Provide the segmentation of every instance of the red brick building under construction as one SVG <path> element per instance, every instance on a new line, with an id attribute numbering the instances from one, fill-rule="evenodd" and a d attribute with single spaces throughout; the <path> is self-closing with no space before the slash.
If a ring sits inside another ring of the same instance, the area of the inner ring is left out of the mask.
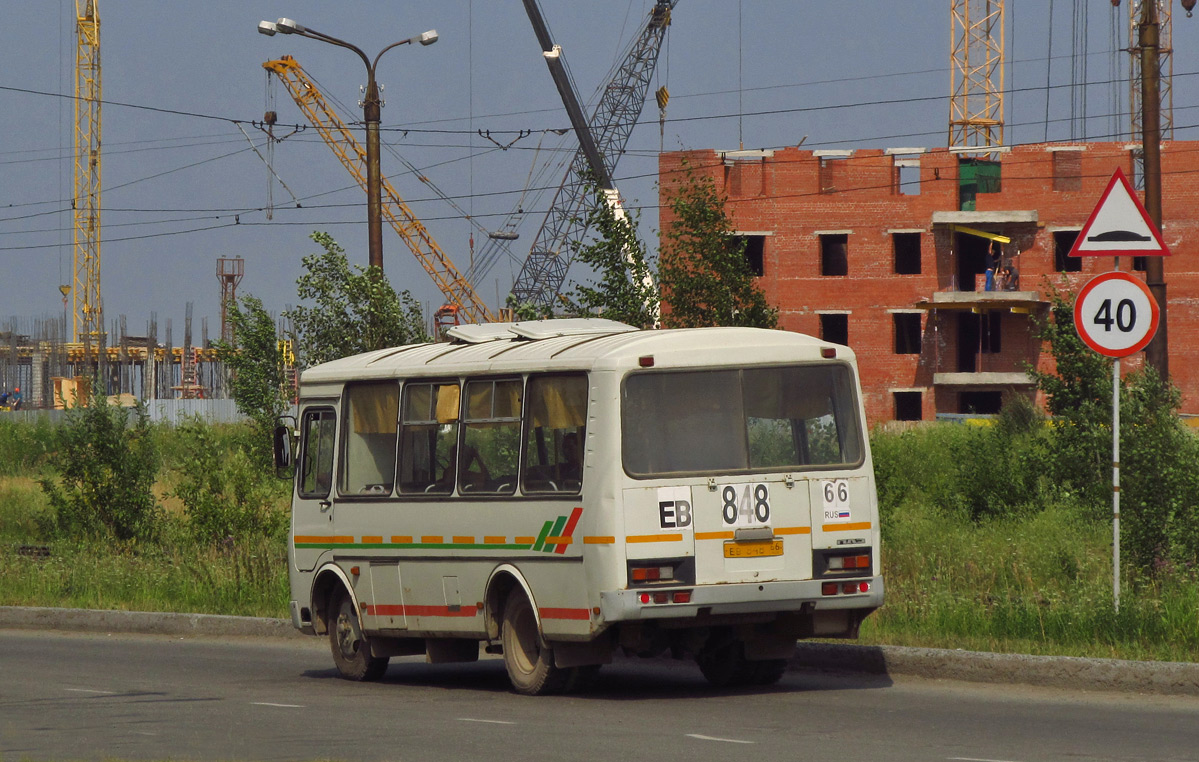
<path id="1" fill-rule="evenodd" d="M 1113 257 L 1070 258 L 1066 255 L 1118 166 L 1135 184 L 1137 144 L 1089 142 L 1016 146 L 983 153 L 951 149 L 696 151 L 661 154 L 662 229 L 672 223 L 667 203 L 672 188 L 689 170 L 712 178 L 738 233 L 747 239 L 747 256 L 770 303 L 779 308 L 781 327 L 849 345 L 858 355 L 867 414 L 871 422 L 930 419 L 941 413 L 995 413 L 1010 395 L 1036 395 L 1027 367 L 1052 370 L 1052 357 L 1036 336 L 1036 321 L 1047 319 L 1053 287 L 1070 297 L 1093 275 L 1114 269 Z M 1163 237 L 1172 254 L 1164 263 L 1168 291 L 1169 365 L 1172 380 L 1183 391 L 1183 413 L 1199 414 L 1199 224 L 1199 142 L 1167 142 L 1162 149 Z M 987 264 L 1011 265 L 1019 277 L 1014 290 L 984 290 Z M 1119 269 L 1143 273 L 1144 262 L 1123 256 Z M 1135 355 L 1125 367 L 1138 367 L 1144 355 Z"/>

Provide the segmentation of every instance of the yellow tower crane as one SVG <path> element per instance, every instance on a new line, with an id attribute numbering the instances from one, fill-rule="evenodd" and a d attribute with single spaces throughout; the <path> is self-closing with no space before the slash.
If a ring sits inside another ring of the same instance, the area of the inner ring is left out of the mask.
<path id="1" fill-rule="evenodd" d="M 381 183 L 383 195 L 382 214 L 413 253 L 448 301 L 450 307 L 456 307 L 469 322 L 494 322 L 496 317 L 479 297 L 470 282 L 463 276 L 402 199 L 385 177 Z M 290 55 L 267 62 L 262 66 L 278 77 L 300 109 L 346 168 L 366 191 L 366 153 L 345 123 L 329 105 L 314 83 Z"/>
<path id="2" fill-rule="evenodd" d="M 1004 146 L 1004 113 L 1005 19 L 1004 0 L 952 0 L 951 71 L 952 86 L 951 109 L 949 124 L 949 147 L 990 147 Z"/>
<path id="3" fill-rule="evenodd" d="M 74 153 L 74 240 L 72 300 L 73 310 L 73 332 L 78 342 L 98 342 L 103 330 L 100 290 L 101 104 L 100 24 L 96 0 L 76 0 L 77 40 L 76 73 L 74 94 L 75 128 Z"/>

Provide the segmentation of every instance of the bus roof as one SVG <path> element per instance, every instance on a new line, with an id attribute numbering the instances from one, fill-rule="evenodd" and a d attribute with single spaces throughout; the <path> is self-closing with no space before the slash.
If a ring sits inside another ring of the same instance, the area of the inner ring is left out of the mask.
<path id="1" fill-rule="evenodd" d="M 301 385 L 323 384 L 353 380 L 488 373 L 514 373 L 523 371 L 618 370 L 646 367 L 647 361 L 659 368 L 758 364 L 785 361 L 817 361 L 831 357 L 853 363 L 855 354 L 849 348 L 790 331 L 735 327 L 642 330 L 610 320 L 582 318 L 455 326 L 448 332 L 449 342 L 406 345 L 343 358 L 306 369 L 301 376 Z"/>

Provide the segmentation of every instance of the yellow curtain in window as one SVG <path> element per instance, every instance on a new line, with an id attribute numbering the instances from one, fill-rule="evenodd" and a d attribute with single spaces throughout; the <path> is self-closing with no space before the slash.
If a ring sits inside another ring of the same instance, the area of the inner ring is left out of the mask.
<path id="1" fill-rule="evenodd" d="M 564 429 L 584 426 L 586 421 L 587 389 L 586 377 L 552 377 L 535 379 L 530 386 L 530 403 L 534 427 L 545 427 L 553 429 Z"/>

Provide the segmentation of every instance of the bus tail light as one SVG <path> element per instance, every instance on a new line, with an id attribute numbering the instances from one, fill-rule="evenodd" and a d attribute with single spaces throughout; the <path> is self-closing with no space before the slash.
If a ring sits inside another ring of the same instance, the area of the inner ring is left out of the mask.
<path id="1" fill-rule="evenodd" d="M 859 569 L 865 569 L 870 568 L 871 563 L 871 559 L 869 555 L 858 555 L 854 556 L 833 556 L 828 559 L 828 570 L 835 571 Z"/>
<path id="2" fill-rule="evenodd" d="M 841 594 L 851 595 L 849 594 L 867 593 L 870 589 L 870 583 L 865 581 L 859 582 L 846 582 L 842 583 L 834 582 L 823 582 L 821 586 L 821 593 L 825 596 Z"/>
<path id="3" fill-rule="evenodd" d="M 650 566 L 648 567 L 634 567 L 630 568 L 630 581 L 637 583 L 655 582 L 664 581 L 671 581 L 674 577 L 674 571 L 672 566 Z"/>
<path id="4" fill-rule="evenodd" d="M 692 595 L 692 590 L 678 590 L 674 591 L 666 591 L 644 592 L 639 593 L 638 598 L 639 602 L 644 605 L 651 604 L 683 604 L 690 603 Z"/>

